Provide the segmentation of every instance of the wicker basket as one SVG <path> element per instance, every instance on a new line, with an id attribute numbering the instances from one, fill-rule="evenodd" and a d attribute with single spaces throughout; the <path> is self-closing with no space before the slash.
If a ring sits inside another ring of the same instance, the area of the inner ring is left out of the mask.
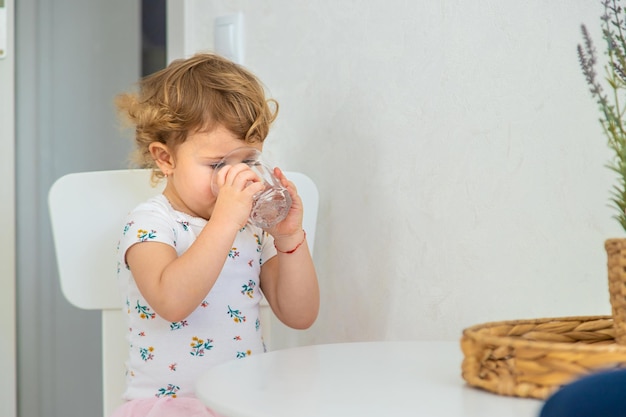
<path id="1" fill-rule="evenodd" d="M 462 365 L 462 375 L 468 384 L 502 395 L 544 399 L 565 383 L 593 371 L 614 368 L 626 367 L 626 346 L 615 344 L 612 316 L 587 316 L 581 317 L 548 318 L 529 320 L 517 320 L 487 323 L 473 326 L 464 330 L 461 341 L 464 358 Z"/>
<path id="2" fill-rule="evenodd" d="M 608 280 L 609 286 L 610 301 L 612 309 L 613 325 L 615 329 L 615 340 L 617 344 L 626 345 L 626 239 L 609 239 L 605 241 L 605 249 L 607 253 Z"/>

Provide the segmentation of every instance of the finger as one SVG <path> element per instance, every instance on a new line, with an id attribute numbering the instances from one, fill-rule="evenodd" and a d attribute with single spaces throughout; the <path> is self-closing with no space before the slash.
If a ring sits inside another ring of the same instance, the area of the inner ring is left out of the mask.
<path id="1" fill-rule="evenodd" d="M 246 165 L 243 165 L 240 171 L 238 171 L 233 179 L 233 183 L 242 189 L 247 187 L 251 184 L 256 183 L 262 184 L 263 181 L 256 172 Z"/>
<path id="2" fill-rule="evenodd" d="M 218 188 L 218 189 L 222 188 L 225 184 L 228 173 L 232 167 L 233 166 L 227 165 L 226 165 L 217 170 L 215 170 L 212 175 L 215 176 L 213 182 Z"/>
<path id="3" fill-rule="evenodd" d="M 231 166 L 225 181 L 232 186 L 240 190 L 244 188 L 250 182 L 259 182 L 260 179 L 256 173 L 250 169 L 250 167 L 245 164 L 237 164 L 232 166 Z"/>
<path id="4" fill-rule="evenodd" d="M 275 167 L 273 171 L 273 175 L 279 180 L 281 184 L 285 184 L 284 183 L 287 179 L 284 173 L 279 167 Z"/>
<path id="5" fill-rule="evenodd" d="M 280 182 L 282 186 L 288 189 L 292 190 L 296 193 L 297 193 L 297 189 L 294 183 L 288 180 L 284 173 L 280 168 L 276 167 L 275 167 L 273 172 L 276 177 Z"/>
<path id="6" fill-rule="evenodd" d="M 244 191 L 249 193 L 249 194 L 253 196 L 258 193 L 263 191 L 265 188 L 265 186 L 263 182 L 248 182 L 245 186 Z"/>

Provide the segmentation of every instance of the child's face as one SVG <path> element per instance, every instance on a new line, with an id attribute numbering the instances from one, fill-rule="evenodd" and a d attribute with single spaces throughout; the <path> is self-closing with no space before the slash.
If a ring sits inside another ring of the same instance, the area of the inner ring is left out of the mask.
<path id="1" fill-rule="evenodd" d="M 237 148 L 247 146 L 262 150 L 262 143 L 244 143 L 221 125 L 212 131 L 192 133 L 174 152 L 174 166 L 164 193 L 176 209 L 197 217 L 209 219 L 215 205 L 216 198 L 212 190 L 212 177 L 215 165 L 227 154 Z"/>

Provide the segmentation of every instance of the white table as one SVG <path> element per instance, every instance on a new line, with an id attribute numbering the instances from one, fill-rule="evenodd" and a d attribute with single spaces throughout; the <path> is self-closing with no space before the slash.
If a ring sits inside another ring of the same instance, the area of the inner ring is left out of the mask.
<path id="1" fill-rule="evenodd" d="M 539 400 L 501 396 L 468 386 L 461 377 L 462 353 L 458 342 L 444 342 L 417 341 L 413 342 L 372 342 L 319 345 L 274 351 L 219 365 L 204 374 L 197 384 L 197 394 L 204 403 L 224 417 L 405 417 L 537 417 L 542 404 Z"/>

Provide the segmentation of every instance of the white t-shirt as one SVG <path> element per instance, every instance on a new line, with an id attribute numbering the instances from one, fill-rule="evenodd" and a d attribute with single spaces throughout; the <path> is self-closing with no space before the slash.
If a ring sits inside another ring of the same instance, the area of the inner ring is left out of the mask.
<path id="1" fill-rule="evenodd" d="M 125 254 L 129 247 L 143 241 L 163 242 L 175 248 L 179 256 L 188 249 L 207 222 L 203 219 L 190 216 L 174 210 L 164 195 L 158 195 L 135 208 L 128 216 L 119 245 L 118 260 L 118 280 L 124 299 L 128 321 L 129 357 L 127 363 L 127 386 L 124 399 L 171 396 L 193 396 L 196 379 L 205 370 L 217 364 L 266 351 L 261 334 L 259 306 L 262 297 L 259 274 L 261 265 L 276 254 L 272 237 L 259 228 L 248 225 L 239 231 L 223 268 L 216 282 L 201 304 L 184 320 L 173 323 L 165 320 L 157 315 L 142 296 L 125 261 Z"/>

